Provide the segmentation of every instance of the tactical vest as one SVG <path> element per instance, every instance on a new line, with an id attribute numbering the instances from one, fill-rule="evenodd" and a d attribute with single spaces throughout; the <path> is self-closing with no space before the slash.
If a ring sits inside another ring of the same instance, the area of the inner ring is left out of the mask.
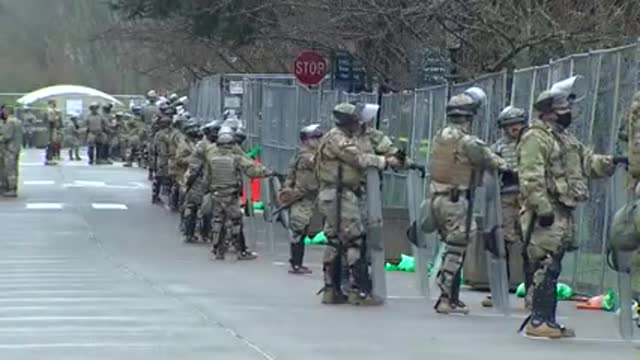
<path id="1" fill-rule="evenodd" d="M 234 155 L 226 154 L 213 153 L 208 160 L 211 171 L 211 176 L 210 180 L 211 184 L 211 188 L 215 191 L 231 190 L 231 189 L 235 190 L 239 187 L 236 161 Z"/>
<path id="2" fill-rule="evenodd" d="M 461 131 L 451 127 L 444 127 L 436 136 L 433 141 L 430 163 L 430 171 L 433 181 L 444 184 L 453 185 L 461 187 L 469 187 L 471 180 L 472 171 L 473 169 L 466 155 L 462 153 L 462 149 L 460 143 L 464 135 Z"/>
<path id="3" fill-rule="evenodd" d="M 102 128 L 103 123 L 102 119 L 100 115 L 89 115 L 87 118 L 87 127 L 89 132 L 95 134 L 102 133 L 103 131 L 103 126 Z"/>
<path id="4" fill-rule="evenodd" d="M 517 169 L 517 152 L 516 148 L 517 142 L 514 140 L 509 139 L 505 137 L 502 137 L 495 143 L 494 148 L 495 153 L 506 161 L 510 168 Z"/>
<path id="5" fill-rule="evenodd" d="M 356 192 L 360 191 L 361 180 L 365 173 L 365 171 L 351 166 L 334 157 L 330 156 L 326 148 L 329 138 L 342 135 L 337 133 L 339 131 L 334 128 L 326 136 L 325 141 L 321 144 L 318 152 L 318 156 L 315 163 L 316 175 L 319 182 L 323 187 L 334 187 L 337 185 L 338 177 L 338 171 L 339 167 L 342 167 L 342 186 Z"/>

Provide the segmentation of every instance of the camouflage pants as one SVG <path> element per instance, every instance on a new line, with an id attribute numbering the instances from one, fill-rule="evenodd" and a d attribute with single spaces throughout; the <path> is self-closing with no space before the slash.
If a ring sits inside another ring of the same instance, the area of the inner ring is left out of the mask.
<path id="1" fill-rule="evenodd" d="M 522 242 L 522 229 L 520 223 L 520 208 L 519 193 L 511 193 L 509 194 L 502 194 L 501 201 L 503 228 L 503 233 L 505 242 Z"/>
<path id="2" fill-rule="evenodd" d="M 19 150 L 10 150 L 8 149 L 3 152 L 2 156 L 3 164 L 3 173 L 4 177 L 3 182 L 6 186 L 6 190 L 11 191 L 16 191 L 17 189 L 18 170 Z"/>
<path id="3" fill-rule="evenodd" d="M 322 230 L 322 216 L 318 209 L 315 199 L 305 198 L 293 204 L 289 210 L 289 225 L 292 232 L 298 237 L 306 235 L 313 237 Z"/>
<path id="4" fill-rule="evenodd" d="M 225 240 L 221 233 L 224 227 L 230 233 L 231 241 L 237 250 L 242 247 L 240 243 L 240 233 L 242 225 L 243 213 L 241 208 L 238 194 L 225 195 L 211 194 L 212 208 L 212 227 L 214 247 L 220 252 L 224 253 L 226 250 Z M 226 228 L 224 226 L 227 221 L 231 222 L 231 226 Z"/>
<path id="5" fill-rule="evenodd" d="M 325 273 L 325 286 L 332 286 L 331 271 L 337 271 L 332 267 L 338 255 L 338 246 L 343 249 L 342 257 L 351 269 L 355 264 L 367 260 L 361 258 L 361 249 L 363 244 L 365 233 L 361 212 L 361 203 L 359 198 L 350 190 L 344 189 L 341 197 L 340 222 L 340 228 L 338 229 L 336 189 L 329 189 L 323 189 L 318 196 L 318 205 L 320 212 L 325 219 L 324 230 L 326 236 L 329 244 L 325 249 L 323 260 Z M 350 270 L 350 277 L 353 278 L 353 272 Z M 351 279 L 351 283 L 355 283 L 355 279 Z"/>
<path id="6" fill-rule="evenodd" d="M 449 195 L 435 195 L 432 201 L 433 216 L 439 233 L 443 242 L 444 249 L 441 268 L 438 273 L 438 284 L 441 291 L 441 296 L 449 299 L 453 301 L 458 300 L 460 276 L 469 240 L 477 236 L 477 226 L 474 219 L 471 220 L 467 236 L 467 228 L 466 230 L 468 203 L 466 197 L 461 196 L 454 202 Z"/>
<path id="7" fill-rule="evenodd" d="M 546 321 L 555 323 L 557 303 L 555 291 L 561 271 L 562 259 L 566 250 L 574 246 L 575 238 L 575 229 L 572 210 L 558 206 L 554 206 L 554 224 L 547 228 L 541 227 L 535 220 L 532 224 L 533 212 L 525 210 L 520 218 L 523 225 L 523 233 L 527 232 L 529 225 L 533 225 L 527 249 L 527 253 L 534 269 L 533 282 L 531 290 L 532 312 L 532 320 L 537 321 Z"/>

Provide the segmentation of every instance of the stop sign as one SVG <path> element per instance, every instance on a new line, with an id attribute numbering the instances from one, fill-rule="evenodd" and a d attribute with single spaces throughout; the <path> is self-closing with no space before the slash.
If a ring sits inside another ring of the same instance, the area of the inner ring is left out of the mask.
<path id="1" fill-rule="evenodd" d="M 327 73 L 328 67 L 326 61 L 319 53 L 312 51 L 302 51 L 296 58 L 294 62 L 294 73 L 298 81 L 306 85 L 314 85 L 320 83 Z"/>

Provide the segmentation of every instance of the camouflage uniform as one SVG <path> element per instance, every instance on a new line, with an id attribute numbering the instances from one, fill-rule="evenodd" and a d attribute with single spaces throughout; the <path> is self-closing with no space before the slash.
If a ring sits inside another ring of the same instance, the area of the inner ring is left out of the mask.
<path id="1" fill-rule="evenodd" d="M 33 147 L 33 138 L 34 130 L 36 119 L 35 115 L 29 110 L 23 116 L 23 148 L 29 148 Z"/>
<path id="2" fill-rule="evenodd" d="M 317 148 L 316 144 L 312 143 L 315 130 L 315 140 L 323 134 L 318 129 L 317 124 L 303 129 L 301 133 L 302 144 L 290 162 L 285 182 L 281 194 L 286 194 L 287 190 L 290 195 L 288 201 L 294 201 L 289 210 L 289 227 L 293 235 L 290 247 L 290 255 L 291 273 L 310 273 L 309 269 L 303 265 L 304 253 L 304 238 L 308 236 L 312 238 L 323 229 L 313 226 L 320 222 L 311 220 L 321 217 L 317 205 L 318 183 L 315 172 L 315 152 Z"/>
<path id="3" fill-rule="evenodd" d="M 6 190 L 2 196 L 13 197 L 17 196 L 18 163 L 20 151 L 22 144 L 22 122 L 15 117 L 16 116 L 10 115 L 3 125 L 0 139 L 4 147 L 2 157 L 4 172 L 4 179 L 1 181 L 6 185 Z"/>
<path id="4" fill-rule="evenodd" d="M 595 154 L 581 143 L 566 129 L 570 123 L 571 115 L 571 98 L 570 90 L 557 89 L 555 85 L 540 95 L 535 105 L 540 114 L 533 121 L 530 127 L 523 133 L 518 148 L 518 159 L 522 205 L 521 222 L 529 256 L 535 269 L 532 290 L 532 312 L 527 327 L 527 335 L 554 338 L 575 336 L 574 331 L 563 327 L 556 322 L 556 286 L 561 270 L 561 263 L 565 252 L 577 250 L 573 212 L 577 205 L 589 199 L 588 178 L 611 176 L 615 170 L 612 157 Z"/>
<path id="5" fill-rule="evenodd" d="M 69 148 L 68 152 L 69 160 L 81 160 L 79 155 L 80 137 L 80 128 L 76 120 L 70 120 L 67 129 L 67 136 L 66 141 Z"/>
<path id="6" fill-rule="evenodd" d="M 373 167 L 381 170 L 386 167 L 386 161 L 384 157 L 365 152 L 359 148 L 356 134 L 358 130 L 357 107 L 351 104 L 339 104 L 334 110 L 338 126 L 329 131 L 322 139 L 316 157 L 316 174 L 319 182 L 318 205 L 325 220 L 324 231 L 329 244 L 326 248 L 323 260 L 324 281 L 325 285 L 323 303 L 339 303 L 343 297 L 341 284 L 333 284 L 337 273 L 342 273 L 342 257 L 346 255 L 346 259 L 350 281 L 349 299 L 355 301 L 355 296 L 368 298 L 368 279 L 363 278 L 368 266 L 367 259 L 361 257 L 361 250 L 365 236 L 360 198 L 362 194 L 362 180 L 368 167 Z M 336 200 L 339 194 L 341 190 L 340 203 Z M 341 221 L 336 218 L 339 212 Z M 341 172 L 342 179 L 338 178 Z"/>
<path id="7" fill-rule="evenodd" d="M 233 149 L 233 130 L 224 127 L 220 131 L 219 142 L 215 147 L 209 146 L 204 156 L 193 156 L 186 176 L 187 180 L 191 181 L 190 177 L 201 171 L 207 181 L 206 185 L 213 203 L 213 222 L 212 226 L 213 242 L 212 252 L 216 254 L 216 259 L 224 259 L 226 251 L 226 245 L 221 232 L 227 219 L 231 219 L 232 225 L 230 230 L 232 241 L 237 249 L 242 248 L 236 243 L 239 241 L 243 215 L 239 202 L 240 188 L 238 178 L 240 171 L 250 178 L 257 178 L 271 175 L 266 168 L 243 156 L 236 154 Z"/>
<path id="8" fill-rule="evenodd" d="M 176 156 L 177 150 L 180 144 L 185 141 L 185 136 L 179 128 L 174 127 L 170 130 L 169 137 L 168 171 L 171 190 L 170 195 L 170 208 L 174 211 L 178 211 L 179 193 L 179 186 L 178 182 L 179 170 Z"/>
<path id="9" fill-rule="evenodd" d="M 88 154 L 89 164 L 100 164 L 104 163 L 104 147 L 107 141 L 107 136 L 105 130 L 108 125 L 105 118 L 97 112 L 97 104 L 92 104 L 91 108 L 92 112 L 86 117 L 87 129 L 87 135 Z"/>
<path id="10" fill-rule="evenodd" d="M 196 142 L 195 132 L 191 134 L 192 128 L 196 128 L 196 122 L 190 124 L 186 132 L 188 134 L 178 146 L 176 152 L 175 165 L 177 169 L 176 177 L 180 191 L 180 197 L 181 221 L 183 233 L 185 238 L 185 242 L 192 242 L 194 237 L 197 217 L 197 209 L 188 208 L 188 203 L 186 200 L 187 194 L 187 190 L 192 191 L 188 187 L 185 181 L 185 175 L 188 169 L 190 163 L 190 159 L 195 150 Z"/>
<path id="11" fill-rule="evenodd" d="M 111 158 L 115 160 L 120 160 L 124 159 L 123 152 L 125 143 L 124 139 L 125 137 L 123 133 L 124 129 L 123 128 L 123 115 L 117 113 L 111 121 L 109 128 L 110 139 L 109 146 L 109 153 Z"/>
<path id="12" fill-rule="evenodd" d="M 430 168 L 431 178 L 430 190 L 432 195 L 431 204 L 435 223 L 445 249 L 443 253 L 442 266 L 438 273 L 438 284 L 442 294 L 434 306 L 438 313 L 468 313 L 468 308 L 459 298 L 461 271 L 467 247 L 472 239 L 477 236 L 477 227 L 474 218 L 467 219 L 470 192 L 485 170 L 508 169 L 505 161 L 493 153 L 485 143 L 475 136 L 470 134 L 472 118 L 480 104 L 477 99 L 466 92 L 452 97 L 447 106 L 448 124 L 438 132 L 432 141 Z"/>
<path id="13" fill-rule="evenodd" d="M 211 215 L 210 197 L 207 193 L 206 185 L 208 182 L 204 174 L 204 160 L 210 147 L 215 147 L 215 144 L 211 143 L 207 138 L 203 138 L 193 145 L 193 152 L 189 158 L 189 166 L 182 180 L 185 204 L 184 205 L 183 217 L 189 220 L 195 217 L 200 225 L 200 236 L 203 241 L 208 241 L 210 237 L 211 227 Z M 192 168 L 192 163 L 202 164 L 202 167 L 196 169 Z M 207 206 L 203 208 L 203 203 L 205 203 L 205 195 L 207 198 Z M 189 184 L 187 179 L 191 179 Z"/>
<path id="14" fill-rule="evenodd" d="M 124 138 L 125 156 L 126 163 L 124 165 L 128 167 L 132 166 L 134 161 L 138 161 L 139 166 L 141 166 L 141 160 L 140 155 L 142 141 L 144 134 L 143 135 L 144 130 L 139 118 L 135 117 L 125 122 Z"/>
<path id="15" fill-rule="evenodd" d="M 61 130 L 62 126 L 62 118 L 59 110 L 56 109 L 53 103 L 50 103 L 50 106 L 45 114 L 45 123 L 47 124 L 49 132 L 49 143 L 46 152 L 46 164 L 51 165 L 55 165 L 54 158 L 57 158 L 59 155 L 60 146 L 62 138 Z"/>
<path id="16" fill-rule="evenodd" d="M 619 209 L 614 218 L 629 219 L 629 216 L 622 216 L 623 212 L 627 211 L 627 207 L 633 208 L 640 196 L 640 150 L 640 91 L 634 95 L 630 109 L 621 127 L 619 134 L 620 146 L 620 155 L 624 155 L 628 156 L 627 192 L 628 196 L 626 204 L 623 208 Z M 640 253 L 638 249 L 640 242 L 636 233 L 632 231 L 631 233 L 636 235 L 623 242 L 629 248 L 621 249 L 616 248 L 620 245 L 613 242 L 614 238 L 609 241 L 609 246 L 618 253 L 623 255 L 626 251 L 633 252 L 630 260 L 630 268 L 632 283 L 633 299 L 640 299 Z M 634 221 L 621 221 L 619 225 L 614 219 L 612 226 L 612 235 L 618 231 L 617 226 L 624 230 L 630 225 L 635 225 Z M 623 268 L 627 265 L 624 262 L 618 261 L 622 263 L 617 266 Z M 633 211 L 629 215 L 633 215 Z"/>
<path id="17" fill-rule="evenodd" d="M 144 141 L 143 145 L 142 154 L 143 160 L 145 167 L 149 167 L 150 175 L 153 170 L 151 164 L 153 156 L 152 145 L 155 134 L 155 124 L 156 120 L 160 115 L 159 109 L 156 105 L 157 96 L 152 89 L 147 95 L 148 103 L 143 107 L 141 115 L 144 126 L 144 138 L 140 140 Z"/>
<path id="18" fill-rule="evenodd" d="M 156 203 L 159 202 L 161 192 L 169 197 L 170 191 L 169 164 L 170 148 L 170 134 L 171 130 L 168 126 L 171 120 L 168 116 L 163 115 L 159 122 L 162 124 L 159 130 L 156 132 L 153 140 L 154 166 L 155 173 L 152 194 L 152 202 Z"/>

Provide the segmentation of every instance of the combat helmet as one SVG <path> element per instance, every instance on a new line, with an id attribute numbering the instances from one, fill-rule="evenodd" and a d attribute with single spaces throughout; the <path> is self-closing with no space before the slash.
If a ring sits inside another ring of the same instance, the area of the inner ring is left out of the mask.
<path id="1" fill-rule="evenodd" d="M 184 133 L 190 136 L 197 136 L 200 132 L 200 127 L 198 121 L 194 119 L 189 119 L 189 120 L 185 122 L 182 129 Z"/>
<path id="2" fill-rule="evenodd" d="M 207 138 L 208 139 L 213 142 L 217 141 L 217 136 L 219 131 L 221 127 L 222 122 L 218 120 L 214 120 L 204 125 L 201 129 L 202 132 Z"/>
<path id="3" fill-rule="evenodd" d="M 100 107 L 99 103 L 94 101 L 95 102 L 91 102 L 89 106 L 89 109 L 98 109 Z"/>
<path id="4" fill-rule="evenodd" d="M 446 107 L 447 116 L 474 116 L 482 104 L 486 99 L 486 93 L 478 87 L 472 87 L 457 95 L 452 96 Z"/>
<path id="5" fill-rule="evenodd" d="M 571 108 L 572 104 L 579 101 L 574 91 L 575 82 L 583 78 L 580 76 L 573 76 L 573 77 L 554 83 L 551 88 L 542 92 L 537 98 L 534 104 L 534 109 L 543 113 L 554 112 L 559 115 L 565 114 L 571 112 Z"/>
<path id="6" fill-rule="evenodd" d="M 227 144 L 231 144 L 235 142 L 235 131 L 230 127 L 226 126 L 222 126 L 218 132 L 217 139 L 217 144 L 223 145 Z"/>
<path id="7" fill-rule="evenodd" d="M 320 124 L 312 124 L 302 128 L 299 135 L 301 141 L 304 141 L 308 139 L 321 138 L 324 134 L 320 126 Z"/>
<path id="8" fill-rule="evenodd" d="M 514 124 L 526 123 L 528 119 L 527 116 L 526 111 L 520 108 L 515 107 L 511 106 L 507 106 L 506 108 L 502 110 L 497 119 L 497 123 L 499 127 L 503 127 Z"/>
<path id="9" fill-rule="evenodd" d="M 361 111 L 364 106 L 359 103 L 354 104 L 350 103 L 340 103 L 333 108 L 333 114 L 336 120 L 336 126 L 347 126 L 352 124 L 358 122 L 358 115 Z"/>

